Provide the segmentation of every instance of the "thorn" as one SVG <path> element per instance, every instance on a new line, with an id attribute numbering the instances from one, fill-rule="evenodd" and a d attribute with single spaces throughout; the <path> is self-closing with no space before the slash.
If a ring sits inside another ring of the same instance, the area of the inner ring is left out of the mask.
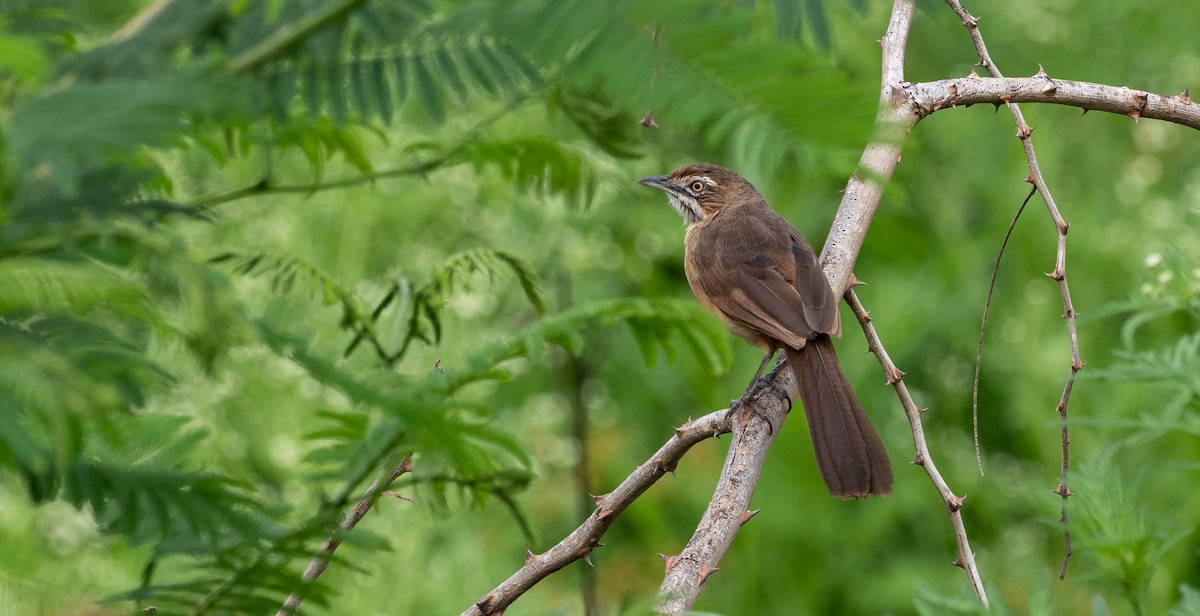
<path id="1" fill-rule="evenodd" d="M 954 561 L 951 564 L 954 566 L 965 569 L 965 566 L 961 558 L 959 558 Z"/>
<path id="2" fill-rule="evenodd" d="M 1021 139 L 1027 139 L 1033 132 L 1034 128 L 1027 124 L 1023 124 L 1017 131 L 1016 136 Z"/>
<path id="3" fill-rule="evenodd" d="M 742 513 L 739 518 L 739 526 L 743 526 L 752 518 L 760 512 L 760 509 L 751 510 L 747 510 Z"/>
<path id="4" fill-rule="evenodd" d="M 608 495 L 606 494 L 598 495 L 588 494 L 593 500 L 596 505 L 599 506 L 604 498 Z"/>
<path id="5" fill-rule="evenodd" d="M 393 491 L 384 491 L 383 494 L 401 500 L 414 504 L 417 502 L 412 498 L 403 495 Z"/>
<path id="6" fill-rule="evenodd" d="M 1084 366 L 1084 362 L 1075 358 L 1072 359 L 1071 369 L 1075 372 L 1082 370 Z"/>
<path id="7" fill-rule="evenodd" d="M 917 407 L 917 411 L 919 416 L 923 416 L 930 409 L 927 407 Z"/>
<path id="8" fill-rule="evenodd" d="M 1068 233 L 1070 226 L 1065 220 L 1058 223 L 1058 229 L 1060 234 L 1065 236 Z"/>
<path id="9" fill-rule="evenodd" d="M 969 79 L 978 79 L 979 75 L 976 69 L 973 67 L 971 71 L 967 77 Z"/>
<path id="10" fill-rule="evenodd" d="M 967 13 L 967 17 L 962 20 L 962 24 L 966 27 L 970 28 L 974 28 L 978 27 L 979 19 Z"/>
<path id="11" fill-rule="evenodd" d="M 1066 277 L 1064 272 L 1061 268 L 1057 268 L 1053 272 L 1047 273 L 1045 275 L 1056 281 L 1061 282 Z"/>
<path id="12" fill-rule="evenodd" d="M 533 552 L 527 547 L 526 554 L 524 562 L 525 565 L 528 565 L 536 560 L 540 555 Z"/>
<path id="13" fill-rule="evenodd" d="M 1148 93 L 1139 91 L 1133 94 L 1133 98 L 1139 109 L 1144 109 L 1148 103 Z"/>
<path id="14" fill-rule="evenodd" d="M 1140 117 L 1140 112 L 1135 110 L 1127 114 L 1127 115 L 1133 119 L 1135 123 L 1137 123 Z"/>
<path id="15" fill-rule="evenodd" d="M 658 125 L 654 119 L 650 110 L 648 110 L 644 116 L 640 121 L 640 123 L 643 127 L 650 128 L 658 128 Z"/>
<path id="16" fill-rule="evenodd" d="M 683 438 L 684 432 L 684 426 L 674 428 L 675 437 L 681 439 Z"/>
<path id="17" fill-rule="evenodd" d="M 1023 181 L 1032 185 L 1036 185 L 1036 180 L 1032 172 L 1032 170 Z"/>
<path id="18" fill-rule="evenodd" d="M 1178 101 L 1185 104 L 1189 104 L 1192 102 L 1189 91 L 1190 90 L 1186 89 L 1174 97 L 1173 98 Z"/>
<path id="19" fill-rule="evenodd" d="M 958 87 L 956 83 L 951 83 L 948 90 L 952 98 L 957 98 L 958 94 Z"/>
<path id="20" fill-rule="evenodd" d="M 954 513 L 960 510 L 965 500 L 964 498 L 952 495 L 952 500 L 947 503 L 948 510 L 952 513 Z"/>
<path id="21" fill-rule="evenodd" d="M 491 604 L 494 599 L 493 595 L 490 593 L 486 595 L 481 599 L 475 603 L 476 607 L 485 614 L 493 613 L 490 608 Z"/>
<path id="22" fill-rule="evenodd" d="M 583 554 L 581 558 L 589 567 L 595 568 L 591 558 L 591 554 L 590 550 Z"/>
<path id="23" fill-rule="evenodd" d="M 885 38 L 880 38 L 876 40 L 877 44 L 881 47 L 883 47 Z"/>
<path id="24" fill-rule="evenodd" d="M 925 459 L 922 454 L 918 453 L 910 463 L 910 464 L 918 466 L 924 466 Z"/>
<path id="25" fill-rule="evenodd" d="M 718 571 L 719 569 L 708 564 L 709 563 L 704 563 L 700 569 L 700 575 L 699 584 L 703 585 L 709 576 Z"/>
<path id="26" fill-rule="evenodd" d="M 1043 78 L 1047 83 L 1042 87 L 1042 93 L 1047 94 L 1054 94 L 1057 90 L 1057 85 L 1055 81 L 1049 77 L 1041 64 L 1039 64 L 1039 71 L 1033 76 Z"/>
<path id="27" fill-rule="evenodd" d="M 893 365 L 888 368 L 887 375 L 887 385 L 893 385 L 902 380 L 905 373 Z"/>
<path id="28" fill-rule="evenodd" d="M 677 555 L 668 556 L 664 554 L 660 553 L 658 555 L 662 560 L 664 564 L 664 569 L 668 573 L 678 560 L 679 556 Z"/>
<path id="29" fill-rule="evenodd" d="M 440 374 L 444 373 L 443 372 L 441 361 L 440 357 L 435 360 L 434 369 L 436 373 Z"/>
<path id="30" fill-rule="evenodd" d="M 611 508 L 599 508 L 596 513 L 598 519 L 603 520 L 612 516 L 615 510 Z"/>
<path id="31" fill-rule="evenodd" d="M 1067 498 L 1074 495 L 1064 484 L 1060 484 L 1052 491 L 1062 497 Z"/>

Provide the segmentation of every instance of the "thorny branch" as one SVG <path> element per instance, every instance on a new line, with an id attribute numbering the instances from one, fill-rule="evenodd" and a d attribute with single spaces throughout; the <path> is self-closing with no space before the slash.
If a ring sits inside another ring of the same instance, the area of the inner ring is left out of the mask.
<path id="1" fill-rule="evenodd" d="M 916 405 L 903 379 L 904 373 L 897 368 L 884 348 L 872 323 L 869 312 L 865 309 L 852 289 L 846 292 L 845 299 L 860 323 L 868 343 L 868 350 L 876 356 L 902 404 L 911 428 L 916 452 L 913 464 L 924 469 L 947 508 L 958 548 L 958 558 L 953 564 L 962 568 L 966 573 L 973 590 L 984 606 L 988 607 L 989 603 L 969 542 L 961 511 L 965 499 L 954 494 L 936 467 L 924 435 L 921 416 L 925 410 Z"/>
<path id="2" fill-rule="evenodd" d="M 1076 313 L 1073 307 L 1066 277 L 1066 238 L 1069 226 L 1061 215 L 1038 164 L 1031 137 L 1033 129 L 1026 123 L 1019 107 L 1015 102 L 1005 101 L 1012 116 L 1028 162 L 1029 174 L 1027 181 L 1033 185 L 1041 196 L 1055 225 L 1057 236 L 1056 260 L 1054 270 L 1047 275 L 1059 283 L 1071 350 L 1070 370 L 1057 406 L 1061 429 L 1061 457 L 1060 482 L 1054 491 L 1061 496 L 1061 520 L 1064 537 L 1064 555 L 1059 574 L 1059 579 L 1064 579 L 1072 551 L 1066 501 L 1071 495 L 1068 484 L 1069 440 L 1067 406 L 1076 375 L 1082 368 L 1076 325 Z M 970 34 L 983 67 L 995 78 L 1004 78 L 989 55 L 978 25 L 978 20 L 965 9 L 958 0 L 947 0 L 947 4 L 955 11 Z M 1143 92 L 1136 98 L 1142 105 L 1128 112 L 1136 120 L 1149 104 L 1149 96 Z M 1048 77 L 1043 69 L 1035 77 L 1046 81 L 1045 89 L 1052 95 L 1058 90 L 1056 82 Z M 1186 106 L 1196 108 L 1188 99 Z"/>

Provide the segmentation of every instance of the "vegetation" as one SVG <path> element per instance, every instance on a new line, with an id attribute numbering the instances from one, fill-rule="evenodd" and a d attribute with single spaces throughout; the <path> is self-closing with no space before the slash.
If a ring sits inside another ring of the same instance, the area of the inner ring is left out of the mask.
<path id="1" fill-rule="evenodd" d="M 300 591 L 306 613 L 457 613 L 576 526 L 602 494 L 644 461 L 686 418 L 724 407 L 742 391 L 759 358 L 694 303 L 682 274 L 679 217 L 633 180 L 703 159 L 739 170 L 818 246 L 872 126 L 878 92 L 878 46 L 890 6 L 882 2 L 667 0 L 174 0 L 8 0 L 0 14 L 0 546 L 0 613 L 271 613 Z M 1006 250 L 993 300 L 980 391 L 981 478 L 972 445 L 971 384 L 981 310 L 999 243 L 1027 191 L 1025 162 L 1009 120 L 986 105 L 938 112 L 912 135 L 856 266 L 863 302 L 926 413 L 926 433 L 952 488 L 967 496 L 964 517 L 997 613 L 1200 614 L 1197 474 L 1200 470 L 1200 245 L 1196 241 L 1200 138 L 1181 126 L 1061 108 L 1025 106 L 1042 167 L 1071 228 L 1068 261 L 1085 368 L 1071 398 L 1073 496 L 1068 503 L 1075 555 L 1060 582 L 1058 399 L 1071 357 L 1052 270 L 1056 230 L 1032 201 Z M 863 502 L 837 502 L 821 486 L 802 425 L 786 425 L 763 472 L 750 521 L 701 596 L 699 610 L 732 614 L 979 613 L 960 571 L 944 509 L 922 473 L 901 464 L 913 451 L 908 425 L 857 331 L 846 327 L 841 359 L 897 464 L 895 496 Z M 1076 5 L 1019 0 L 983 13 L 992 56 L 1010 74 L 1051 74 L 1171 93 L 1200 83 L 1200 56 L 1182 33 L 1200 31 L 1200 6 L 1159 1 Z M 709 440 L 619 517 L 591 561 L 556 573 L 517 602 L 519 613 L 644 613 L 663 575 L 658 553 L 678 552 L 711 494 L 725 444 Z M 966 33 L 946 6 L 920 4 L 906 62 L 911 80 L 967 75 L 976 59 Z M 351 533 L 337 524 L 370 483 L 412 454 L 414 465 Z M 327 536 L 345 541 L 316 582 L 301 583 L 303 568 Z"/>

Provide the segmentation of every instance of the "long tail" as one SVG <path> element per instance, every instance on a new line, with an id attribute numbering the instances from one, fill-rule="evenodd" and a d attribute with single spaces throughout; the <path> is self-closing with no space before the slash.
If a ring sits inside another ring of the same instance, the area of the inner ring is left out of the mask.
<path id="1" fill-rule="evenodd" d="M 785 347 L 788 361 L 797 381 L 812 440 L 820 474 L 833 495 L 842 498 L 862 498 L 872 494 L 882 496 L 892 492 L 893 476 L 889 461 L 880 439 L 842 371 L 829 336 L 820 335 L 798 350 Z"/>

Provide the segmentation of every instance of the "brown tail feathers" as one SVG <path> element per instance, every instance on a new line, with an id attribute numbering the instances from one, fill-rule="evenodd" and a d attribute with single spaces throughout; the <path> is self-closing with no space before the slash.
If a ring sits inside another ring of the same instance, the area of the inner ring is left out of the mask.
<path id="1" fill-rule="evenodd" d="M 800 396 L 808 422 L 820 475 L 833 495 L 845 499 L 888 495 L 892 492 L 893 476 L 887 456 L 879 437 L 841 370 L 830 337 L 821 334 L 799 350 L 786 348 L 788 362 L 799 386 Z"/>

